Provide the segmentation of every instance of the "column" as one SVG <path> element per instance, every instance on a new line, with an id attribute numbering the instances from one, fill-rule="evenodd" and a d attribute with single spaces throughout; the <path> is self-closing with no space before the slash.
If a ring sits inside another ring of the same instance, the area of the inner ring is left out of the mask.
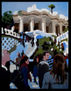
<path id="1" fill-rule="evenodd" d="M 19 24 L 19 33 L 22 32 L 23 32 L 23 20 L 21 16 L 19 16 L 20 23 Z"/>
<path id="2" fill-rule="evenodd" d="M 56 33 L 56 29 L 55 22 L 56 21 L 52 20 L 52 30 L 51 28 L 52 32 L 51 30 L 52 33 Z"/>
<path id="3" fill-rule="evenodd" d="M 45 18 L 42 18 L 42 31 L 45 32 L 46 32 L 46 22 Z"/>
<path id="4" fill-rule="evenodd" d="M 31 18 L 30 25 L 30 31 L 33 32 L 34 28 L 34 20 L 35 19 Z"/>
<path id="5" fill-rule="evenodd" d="M 60 23 L 60 33 L 62 34 L 63 33 L 62 30 L 62 23 Z"/>

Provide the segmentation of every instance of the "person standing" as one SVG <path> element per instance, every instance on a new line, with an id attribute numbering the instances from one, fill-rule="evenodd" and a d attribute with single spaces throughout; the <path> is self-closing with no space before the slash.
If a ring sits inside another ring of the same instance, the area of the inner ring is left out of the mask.
<path id="1" fill-rule="evenodd" d="M 16 59 L 16 68 L 19 69 L 21 58 L 20 52 L 19 54 L 18 52 L 18 57 Z"/>
<path id="2" fill-rule="evenodd" d="M 34 67 L 33 65 L 33 71 L 34 81 L 37 85 L 36 77 L 38 76 L 38 70 L 39 58 L 37 55 L 34 59 L 34 63 L 33 61 L 34 65 L 33 63 Z"/>
<path id="3" fill-rule="evenodd" d="M 65 59 L 64 56 L 62 54 L 56 54 L 53 61 L 53 70 L 49 71 L 49 72 L 47 72 L 44 74 L 44 78 L 43 78 L 43 84 L 42 84 L 42 87 L 43 89 L 68 89 L 68 73 L 65 71 Z M 50 84 L 49 83 L 50 83 Z M 50 85 L 50 86 L 49 85 Z"/>
<path id="4" fill-rule="evenodd" d="M 20 64 L 20 69 L 23 80 L 24 86 L 23 85 L 24 89 L 30 89 L 29 85 L 28 84 L 28 78 L 29 78 L 31 82 L 31 78 L 28 66 L 29 65 L 29 61 L 27 56 L 25 56 L 24 59 L 21 60 L 22 62 L 21 66 Z"/>
<path id="5" fill-rule="evenodd" d="M 4 89 L 8 91 L 9 89 L 10 91 L 9 83 L 10 85 L 10 76 L 8 72 L 5 68 L 1 67 L 0 68 L 0 89 L 4 90 Z"/>
<path id="6" fill-rule="evenodd" d="M 48 52 L 44 52 L 43 55 L 42 59 L 39 64 L 38 68 L 38 72 L 39 84 L 40 88 L 42 88 L 42 84 L 44 75 L 47 71 L 48 73 L 49 68 L 49 64 L 46 62 L 47 58 L 49 58 L 49 54 Z M 47 57 L 47 56 L 48 56 L 48 57 Z"/>
<path id="7" fill-rule="evenodd" d="M 24 55 L 24 50 L 22 50 L 21 57 Z"/>

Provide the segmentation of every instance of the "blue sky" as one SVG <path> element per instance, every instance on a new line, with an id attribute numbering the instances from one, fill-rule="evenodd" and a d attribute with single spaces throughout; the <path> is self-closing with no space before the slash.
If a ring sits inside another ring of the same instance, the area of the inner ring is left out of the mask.
<path id="1" fill-rule="evenodd" d="M 2 2 L 2 14 L 6 11 L 7 11 L 11 10 L 12 12 L 22 10 L 27 10 L 27 8 L 33 6 L 31 5 L 36 4 L 37 8 L 40 9 L 44 8 L 50 10 L 48 7 L 48 5 L 53 4 L 56 6 L 54 10 L 55 11 L 59 12 L 58 13 L 58 14 L 62 14 L 66 16 L 68 16 L 68 9 L 69 5 L 68 7 L 68 2 Z"/>

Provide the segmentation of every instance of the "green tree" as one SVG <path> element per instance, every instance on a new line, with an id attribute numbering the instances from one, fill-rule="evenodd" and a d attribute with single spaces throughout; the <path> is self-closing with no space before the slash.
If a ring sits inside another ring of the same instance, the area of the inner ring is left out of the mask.
<path id="1" fill-rule="evenodd" d="M 7 28 L 9 28 L 14 24 L 13 19 L 12 11 L 7 11 L 3 13 L 2 20 L 2 27 Z"/>
<path id="2" fill-rule="evenodd" d="M 51 10 L 51 13 L 53 13 L 53 9 L 55 8 L 55 5 L 52 4 L 48 6 Z"/>
<path id="3" fill-rule="evenodd" d="M 18 15 L 21 16 L 22 16 L 22 10 L 20 10 L 19 12 L 18 10 Z"/>
<path id="4" fill-rule="evenodd" d="M 64 33 L 68 31 L 68 27 L 66 28 L 65 28 L 63 32 L 64 32 Z"/>

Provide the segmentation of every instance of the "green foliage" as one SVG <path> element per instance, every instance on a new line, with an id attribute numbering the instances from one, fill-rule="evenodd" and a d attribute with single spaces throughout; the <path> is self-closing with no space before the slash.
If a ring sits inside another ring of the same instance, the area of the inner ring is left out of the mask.
<path id="1" fill-rule="evenodd" d="M 55 6 L 54 4 L 51 4 L 47 7 L 51 8 L 51 13 L 53 13 L 53 8 L 54 10 Z"/>
<path id="2" fill-rule="evenodd" d="M 67 37 L 66 39 L 61 40 L 61 42 L 66 41 L 68 41 Z"/>
<path id="3" fill-rule="evenodd" d="M 44 50 L 41 48 L 39 48 L 34 56 L 34 57 L 38 55 L 43 54 Z"/>
<path id="4" fill-rule="evenodd" d="M 54 4 L 50 4 L 48 7 L 53 9 L 54 7 L 55 9 L 55 5 Z"/>
<path id="5" fill-rule="evenodd" d="M 37 51 L 34 56 L 41 54 L 43 54 L 44 51 L 49 51 L 49 53 L 52 46 L 50 45 L 51 46 L 45 45 L 45 46 L 49 48 L 45 50 L 41 47 L 43 46 L 45 42 L 49 42 L 49 41 L 53 42 L 53 41 L 50 37 L 46 38 L 48 37 L 43 37 L 45 38 L 39 39 L 38 43 L 39 41 L 39 47 Z"/>
<path id="6" fill-rule="evenodd" d="M 63 32 L 64 33 L 68 31 L 68 28 L 65 28 Z"/>
<path id="7" fill-rule="evenodd" d="M 56 39 L 58 37 L 54 35 L 51 36 L 54 37 Z"/>
<path id="8" fill-rule="evenodd" d="M 4 12 L 4 13 L 2 17 L 2 23 L 3 27 L 5 27 L 10 26 L 13 22 L 12 11 L 8 11 Z"/>
<path id="9" fill-rule="evenodd" d="M 39 44 L 41 47 L 44 43 L 45 42 L 52 41 L 50 42 L 54 41 L 49 37 L 47 38 L 45 37 L 39 40 Z"/>
<path id="10" fill-rule="evenodd" d="M 34 56 L 36 56 L 40 54 L 43 54 L 43 52 L 48 51 L 53 57 L 55 55 L 55 51 L 57 53 L 63 53 L 62 49 L 60 52 L 60 48 L 58 44 L 57 46 L 54 41 L 49 37 L 48 38 L 44 37 L 45 38 L 39 39 L 39 46 L 37 51 Z M 44 45 L 45 42 L 50 42 L 51 40 L 51 44 Z M 43 49 L 42 45 L 46 46 L 45 47 L 45 49 Z M 53 48 L 53 51 L 51 51 L 51 48 Z M 55 35 L 54 37 L 56 37 Z M 48 47 L 48 48 L 47 49 L 47 47 Z"/>
<path id="11" fill-rule="evenodd" d="M 18 10 L 18 15 L 22 16 L 22 10 L 20 10 L 19 12 Z"/>

